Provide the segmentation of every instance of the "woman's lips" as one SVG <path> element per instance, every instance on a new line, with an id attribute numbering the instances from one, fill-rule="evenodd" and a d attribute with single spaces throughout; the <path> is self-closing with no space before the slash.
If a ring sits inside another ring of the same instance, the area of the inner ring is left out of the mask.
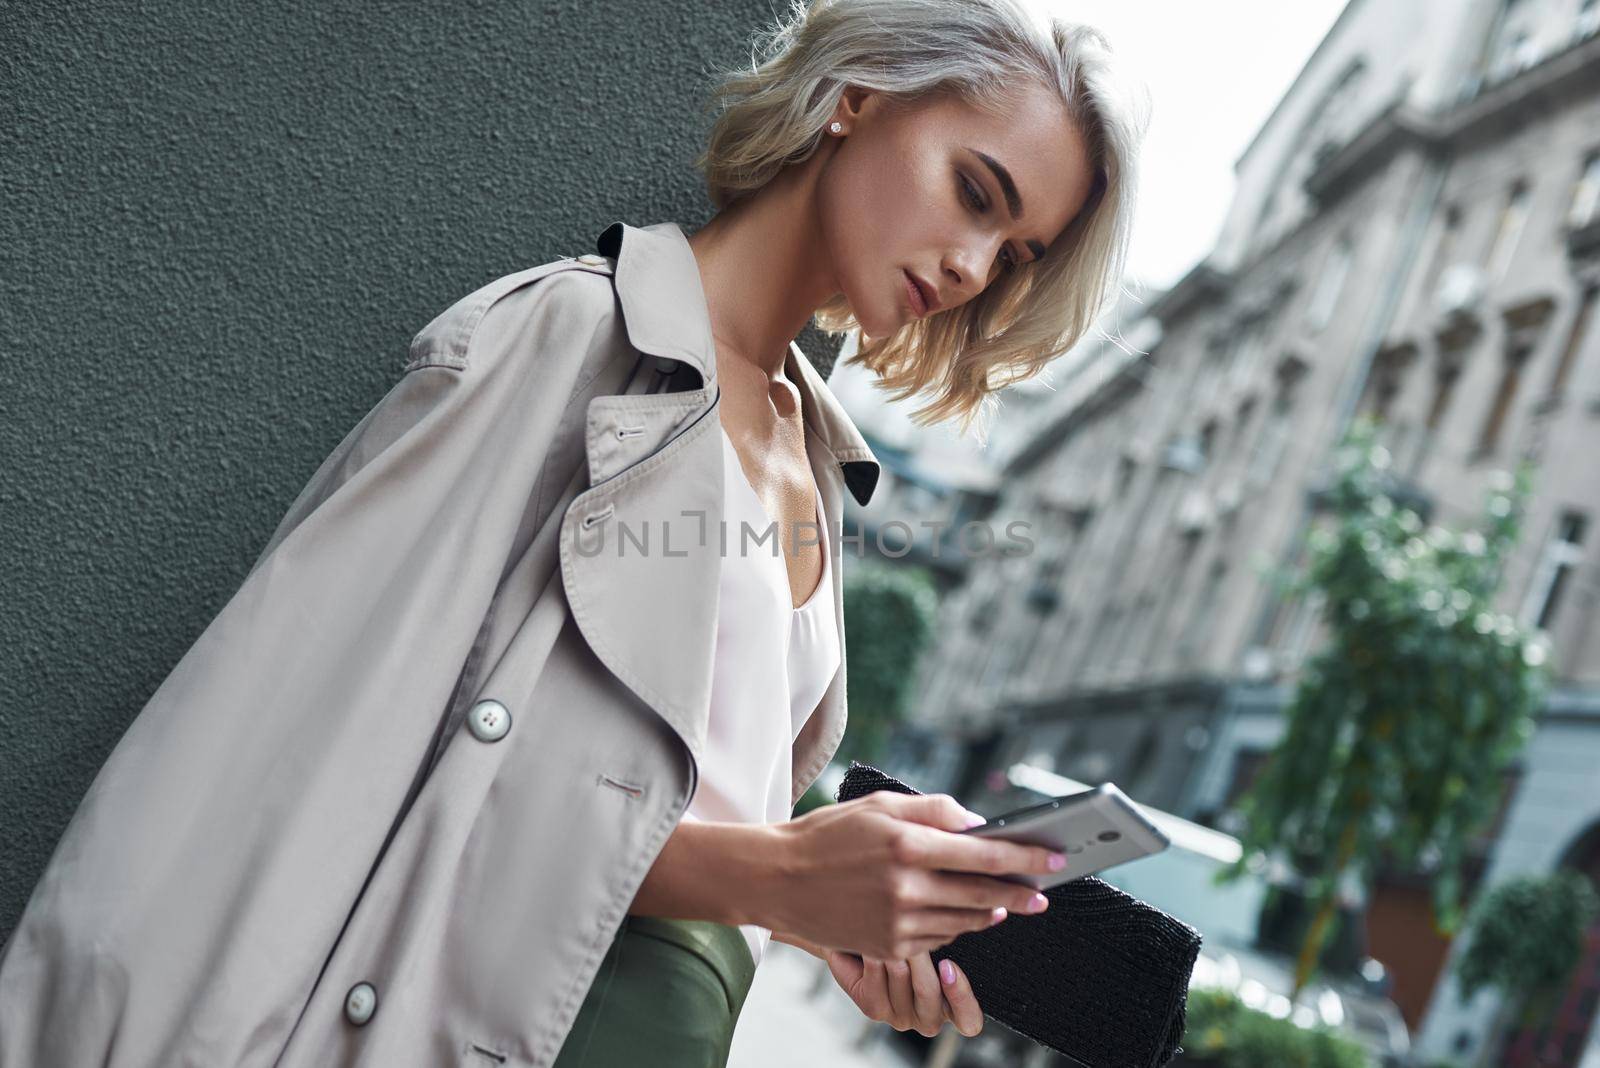
<path id="1" fill-rule="evenodd" d="M 908 272 L 903 272 L 911 310 L 914 316 L 920 318 L 927 313 L 927 304 L 920 290 Z"/>

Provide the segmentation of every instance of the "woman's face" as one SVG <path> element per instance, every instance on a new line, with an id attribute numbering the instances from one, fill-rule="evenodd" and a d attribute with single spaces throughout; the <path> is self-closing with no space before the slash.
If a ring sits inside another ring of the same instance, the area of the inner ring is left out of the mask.
<path id="1" fill-rule="evenodd" d="M 887 336 L 920 314 L 933 314 L 973 299 L 1008 268 L 1039 258 L 1074 218 L 1089 194 L 1092 178 L 1083 141 L 1054 92 L 1030 82 L 1018 90 L 1000 117 L 948 95 L 905 106 L 886 108 L 883 95 L 851 87 L 843 94 L 834 116 L 846 129 L 818 178 L 817 199 L 820 226 L 838 285 L 868 337 Z M 915 276 L 932 292 L 925 311 L 908 288 L 908 276 Z"/>

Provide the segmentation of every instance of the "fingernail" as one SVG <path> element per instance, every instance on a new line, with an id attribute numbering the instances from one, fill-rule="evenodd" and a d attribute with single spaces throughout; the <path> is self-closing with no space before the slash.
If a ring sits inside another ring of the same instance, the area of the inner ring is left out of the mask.
<path id="1" fill-rule="evenodd" d="M 953 965 L 946 959 L 939 962 L 939 970 L 941 978 L 944 984 L 949 985 L 953 985 L 955 980 Z"/>
<path id="2" fill-rule="evenodd" d="M 1029 899 L 1028 903 L 1027 912 L 1036 913 L 1044 910 L 1048 905 L 1048 900 L 1042 893 L 1036 893 Z"/>
<path id="3" fill-rule="evenodd" d="M 997 907 L 992 910 L 992 923 L 998 923 L 1004 920 L 1007 916 L 1007 910 L 1003 907 Z"/>
<path id="4" fill-rule="evenodd" d="M 1049 869 L 1053 871 L 1060 871 L 1066 866 L 1067 860 L 1066 856 L 1061 853 L 1053 853 L 1049 855 L 1048 864 Z"/>
<path id="5" fill-rule="evenodd" d="M 967 829 L 984 824 L 988 821 L 983 817 L 970 811 L 966 811 L 966 823 L 965 825 Z"/>

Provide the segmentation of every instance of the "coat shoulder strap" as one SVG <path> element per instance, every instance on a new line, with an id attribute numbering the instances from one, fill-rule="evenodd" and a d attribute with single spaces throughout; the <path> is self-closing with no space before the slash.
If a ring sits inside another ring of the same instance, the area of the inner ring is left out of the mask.
<path id="1" fill-rule="evenodd" d="M 509 295 L 553 275 L 564 272 L 584 272 L 610 278 L 613 273 L 613 260 L 591 254 L 575 258 L 565 257 L 497 278 L 458 300 L 426 325 L 411 341 L 403 369 L 406 373 L 424 366 L 447 366 L 461 371 L 467 368 L 469 344 L 478 325 L 489 308 Z"/>

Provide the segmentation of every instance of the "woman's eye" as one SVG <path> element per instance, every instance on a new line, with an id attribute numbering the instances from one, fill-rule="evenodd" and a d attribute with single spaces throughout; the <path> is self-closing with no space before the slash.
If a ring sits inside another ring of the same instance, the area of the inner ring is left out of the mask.
<path id="1" fill-rule="evenodd" d="M 974 210 L 981 213 L 986 207 L 974 186 L 964 175 L 960 175 L 964 197 Z M 1006 248 L 1002 253 L 1001 260 L 1004 271 L 1009 272 L 1015 269 L 1018 265 L 1016 257 Z"/>
<path id="2" fill-rule="evenodd" d="M 975 211 L 983 212 L 985 206 L 976 189 L 965 175 L 960 175 L 964 194 L 968 202 Z"/>

